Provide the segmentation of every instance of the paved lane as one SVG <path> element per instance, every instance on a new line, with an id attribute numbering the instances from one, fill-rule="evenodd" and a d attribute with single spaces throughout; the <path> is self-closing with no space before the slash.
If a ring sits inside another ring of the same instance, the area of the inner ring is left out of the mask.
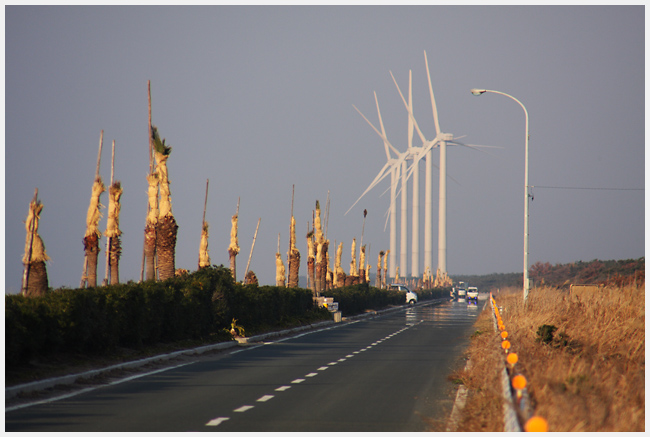
<path id="1" fill-rule="evenodd" d="M 338 325 L 269 343 L 255 345 L 119 384 L 102 387 L 74 397 L 5 413 L 5 431 L 425 431 L 432 420 L 444 420 L 451 408 L 451 384 L 446 380 L 466 346 L 478 308 L 461 302 L 445 302 L 440 305 L 420 305 L 369 319 Z"/>

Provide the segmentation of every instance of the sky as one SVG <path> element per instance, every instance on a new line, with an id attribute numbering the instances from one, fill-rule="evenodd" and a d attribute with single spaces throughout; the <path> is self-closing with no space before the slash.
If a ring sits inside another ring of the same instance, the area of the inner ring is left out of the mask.
<path id="1" fill-rule="evenodd" d="M 114 178 L 122 182 L 120 281 L 139 280 L 147 205 L 148 141 L 147 80 L 151 83 L 153 123 L 173 149 L 168 163 L 173 212 L 179 226 L 175 267 L 196 270 L 207 179 L 209 183 L 206 217 L 210 227 L 209 247 L 212 264 L 227 266 L 231 219 L 240 201 L 238 277 L 242 279 L 259 218 L 260 224 L 250 267 L 263 285 L 275 285 L 275 255 L 280 234 L 280 250 L 286 263 L 293 190 L 298 246 L 302 256 L 301 275 L 306 274 L 306 236 L 316 201 L 330 206 L 326 222 L 331 251 L 343 241 L 342 267 L 348 271 L 352 238 L 364 240 L 374 272 L 378 251 L 389 249 L 389 229 L 385 227 L 390 181 L 386 178 L 345 215 L 386 162 L 382 140 L 354 109 L 354 105 L 377 127 L 376 92 L 388 140 L 400 151 L 406 150 L 408 115 L 390 73 L 405 93 L 412 71 L 414 116 L 428 140 L 436 136 L 425 66 L 425 50 L 442 130 L 469 144 L 499 146 L 481 151 L 459 146 L 447 147 L 447 269 L 450 275 L 522 272 L 523 266 L 525 116 L 521 107 L 510 98 L 498 94 L 471 95 L 472 87 L 504 92 L 520 100 L 529 113 L 530 264 L 637 258 L 645 254 L 645 6 L 219 6 L 5 6 L 5 293 L 20 292 L 26 216 L 35 188 L 43 205 L 39 231 L 51 260 L 46 263 L 50 287 L 77 287 L 83 271 L 85 220 L 95 173 L 100 134 L 104 130 L 100 173 L 107 186 L 110 180 L 111 144 L 115 141 Z M 433 168 L 433 269 L 438 265 L 438 170 Z M 424 225 L 424 164 L 420 168 L 420 228 Z M 102 237 L 98 277 L 104 279 L 105 241 Z M 439 165 L 438 149 L 434 149 L 434 165 Z M 105 231 L 107 208 L 99 228 Z M 422 145 L 416 132 L 412 145 Z M 411 237 L 409 200 L 409 255 Z M 106 192 L 100 202 L 109 205 Z"/>

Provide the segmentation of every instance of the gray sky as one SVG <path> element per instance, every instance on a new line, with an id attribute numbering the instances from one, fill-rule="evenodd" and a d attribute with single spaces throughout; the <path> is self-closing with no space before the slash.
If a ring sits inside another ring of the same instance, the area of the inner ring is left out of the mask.
<path id="1" fill-rule="evenodd" d="M 8 294 L 20 291 L 26 215 L 35 187 L 44 206 L 39 229 L 51 261 L 47 264 L 50 287 L 78 286 L 83 268 L 83 239 L 101 129 L 104 133 L 101 175 L 107 185 L 110 178 L 111 141 L 116 140 L 115 178 L 123 183 L 121 281 L 139 280 L 147 197 L 147 80 L 151 80 L 153 122 L 173 149 L 168 162 L 173 210 L 179 226 L 175 266 L 196 270 L 206 179 L 211 180 L 206 218 L 210 225 L 209 247 L 212 263 L 228 265 L 230 219 L 241 196 L 238 275 L 242 278 L 258 218 L 261 222 L 251 266 L 262 284 L 273 284 L 278 233 L 286 260 L 293 183 L 302 275 L 306 273 L 306 231 L 317 199 L 323 206 L 330 191 L 329 240 L 344 243 L 342 263 L 347 272 L 352 238 L 361 238 L 364 208 L 368 210 L 364 238 L 374 270 L 378 251 L 389 248 L 389 232 L 383 228 L 389 203 L 388 179 L 367 195 L 349 214 L 343 215 L 386 163 L 382 141 L 351 105 L 355 105 L 378 126 L 373 90 L 377 93 L 388 138 L 401 151 L 407 147 L 407 114 L 389 72 L 406 91 L 411 69 L 415 117 L 428 139 L 435 136 L 423 52 L 427 53 L 442 131 L 464 136 L 465 143 L 501 146 L 487 154 L 460 147 L 448 147 L 447 266 L 450 275 L 519 272 L 523 267 L 523 225 L 524 112 L 513 100 L 494 94 L 472 97 L 470 88 L 485 88 L 509 93 L 525 104 L 530 116 L 530 185 L 536 186 L 530 208 L 530 264 L 644 257 L 644 191 L 542 188 L 547 187 L 640 189 L 645 187 L 644 102 L 645 95 L 644 6 L 408 6 L 379 6 L 45 7 L 5 7 L 5 281 Z M 433 262 L 437 266 L 437 207 L 438 173 L 434 169 Z M 99 278 L 103 278 L 105 239 L 101 239 Z M 424 167 L 420 167 L 421 197 L 424 193 Z M 99 227 L 105 231 L 107 209 Z M 424 225 L 422 196 L 420 226 Z M 107 206 L 107 192 L 100 199 Z"/>

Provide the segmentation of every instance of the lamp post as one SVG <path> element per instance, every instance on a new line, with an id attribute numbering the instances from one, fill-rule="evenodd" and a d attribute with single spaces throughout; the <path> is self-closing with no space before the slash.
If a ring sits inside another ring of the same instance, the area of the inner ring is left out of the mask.
<path id="1" fill-rule="evenodd" d="M 525 115 L 525 128 L 526 132 L 525 141 L 525 156 L 524 189 L 524 196 L 525 200 L 524 207 L 524 255 L 523 262 L 524 266 L 523 273 L 523 295 L 524 305 L 527 299 L 530 287 L 528 273 L 528 248 L 529 232 L 528 228 L 529 216 L 529 195 L 528 190 L 529 186 L 528 181 L 528 162 L 529 124 L 528 113 L 524 105 L 516 98 L 508 94 L 498 91 L 483 89 L 472 89 L 471 94 L 478 96 L 485 93 L 493 93 L 502 95 L 508 97 L 518 103 L 524 111 Z"/>

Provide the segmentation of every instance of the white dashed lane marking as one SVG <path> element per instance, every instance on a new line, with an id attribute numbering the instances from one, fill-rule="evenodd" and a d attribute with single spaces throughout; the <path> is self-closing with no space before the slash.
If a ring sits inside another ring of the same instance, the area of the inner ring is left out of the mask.
<path id="1" fill-rule="evenodd" d="M 291 386 L 282 386 L 275 389 L 275 391 L 277 391 L 282 392 L 287 390 L 291 388 Z"/>
<path id="2" fill-rule="evenodd" d="M 402 328 L 402 329 L 391 334 L 379 340 L 364 348 L 354 352 L 336 361 L 332 361 L 326 366 L 322 366 L 317 369 L 319 371 L 323 371 L 329 368 L 329 366 L 333 366 L 348 359 L 362 352 L 364 352 L 381 343 L 404 331 L 409 328 Z M 231 418 L 227 417 L 218 417 L 209 421 L 205 426 L 217 426 Z M 255 408 L 251 405 L 244 405 L 232 411 L 235 412 L 242 413 Z M 264 403 L 274 398 L 274 395 L 265 395 L 256 400 L 256 402 Z M 275 389 L 276 392 L 283 392 L 291 388 L 288 384 Z M 291 384 L 299 384 L 305 381 L 304 377 L 291 381 Z M 317 371 L 305 375 L 305 378 L 310 378 L 318 375 Z"/>
<path id="3" fill-rule="evenodd" d="M 220 417 L 213 419 L 206 424 L 206 426 L 217 426 L 226 421 L 229 420 L 229 417 Z"/>

